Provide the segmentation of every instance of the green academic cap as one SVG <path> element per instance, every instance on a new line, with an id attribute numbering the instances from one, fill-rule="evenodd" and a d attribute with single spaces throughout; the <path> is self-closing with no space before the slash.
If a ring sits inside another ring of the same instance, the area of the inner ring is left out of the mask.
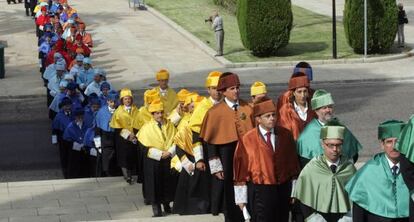
<path id="1" fill-rule="evenodd" d="M 413 163 L 414 163 L 414 114 L 410 119 L 408 123 L 406 125 L 401 131 L 401 132 L 398 137 L 396 145 L 396 149 L 401 153 L 409 160 Z"/>
<path id="2" fill-rule="evenodd" d="M 401 134 L 400 133 L 406 124 L 402 121 L 396 120 L 387 120 L 379 125 L 378 128 L 378 139 L 383 140 L 389 138 L 399 138 L 397 137 Z"/>
<path id="3" fill-rule="evenodd" d="M 315 91 L 311 100 L 311 104 L 312 110 L 315 110 L 321 108 L 321 107 L 330 105 L 334 104 L 334 102 L 332 98 L 331 93 L 329 93 L 325 90 L 321 89 L 319 89 Z"/>
<path id="4" fill-rule="evenodd" d="M 337 118 L 332 118 L 331 120 L 326 123 L 326 125 L 321 128 L 320 137 L 320 139 L 339 139 L 343 140 L 343 139 L 345 128 L 339 121 Z"/>

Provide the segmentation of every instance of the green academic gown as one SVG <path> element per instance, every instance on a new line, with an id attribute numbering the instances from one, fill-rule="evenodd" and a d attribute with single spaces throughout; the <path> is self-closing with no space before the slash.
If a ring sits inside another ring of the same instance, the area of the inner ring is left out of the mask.
<path id="1" fill-rule="evenodd" d="M 320 134 L 322 126 L 320 122 L 315 118 L 306 126 L 304 130 L 300 135 L 297 141 L 297 152 L 301 159 L 301 163 L 302 167 L 312 158 L 323 154 L 323 149 L 320 142 Z M 349 159 L 357 157 L 358 153 L 362 148 L 362 146 L 352 133 L 346 128 L 344 135 L 344 139 L 342 147 L 342 154 Z"/>
<path id="2" fill-rule="evenodd" d="M 362 220 L 367 222 L 374 221 L 386 221 L 379 217 L 392 218 L 404 218 L 408 217 L 409 213 L 408 209 L 409 203 L 407 196 L 409 196 L 409 191 L 403 180 L 401 174 L 393 175 L 384 152 L 377 154 L 360 169 L 358 171 L 347 184 L 345 188 L 352 202 L 362 208 L 369 212 L 361 212 L 353 215 L 355 221 L 363 221 L 357 219 L 365 216 L 366 217 L 374 218 L 371 220 Z M 380 216 L 376 218 L 368 213 Z"/>
<path id="3" fill-rule="evenodd" d="M 351 208 L 351 203 L 344 188 L 345 185 L 354 174 L 356 170 L 352 162 L 345 158 L 341 158 L 338 166 L 337 167 L 336 173 L 333 173 L 328 165 L 325 156 L 321 155 L 314 158 L 304 167 L 297 180 L 294 193 L 294 197 L 302 204 L 312 209 L 313 212 L 325 215 L 334 214 L 346 214 Z M 304 213 L 305 217 L 309 216 Z"/>

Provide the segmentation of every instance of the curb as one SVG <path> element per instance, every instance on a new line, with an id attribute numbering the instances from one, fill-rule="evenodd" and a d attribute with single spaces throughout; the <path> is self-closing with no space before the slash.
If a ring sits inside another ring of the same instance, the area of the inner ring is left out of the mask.
<path id="1" fill-rule="evenodd" d="M 219 57 L 213 56 L 217 53 L 213 49 L 208 46 L 198 38 L 188 31 L 169 18 L 150 6 L 146 5 L 148 13 L 149 12 L 166 23 L 186 38 L 212 58 L 221 64 L 226 68 L 243 68 L 266 67 L 293 66 L 303 60 L 283 61 L 276 61 L 256 62 L 234 63 L 230 61 L 223 57 Z M 382 56 L 367 58 L 356 58 L 344 59 L 316 60 L 305 60 L 313 65 L 322 65 L 327 64 L 331 65 L 338 64 L 352 64 L 373 63 L 380 62 L 397 60 L 406 58 L 414 56 L 414 49 L 411 51 L 393 55 L 387 56 Z"/>

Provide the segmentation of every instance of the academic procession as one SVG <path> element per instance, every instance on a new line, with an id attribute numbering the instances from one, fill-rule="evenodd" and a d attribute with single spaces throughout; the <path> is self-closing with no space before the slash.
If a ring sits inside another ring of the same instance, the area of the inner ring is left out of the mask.
<path id="1" fill-rule="evenodd" d="M 40 77 L 43 81 L 47 97 L 48 115 L 51 121 L 51 142 L 58 147 L 62 173 L 66 179 L 77 178 L 122 176 L 129 185 L 142 184 L 142 193 L 145 204 L 152 205 L 153 216 L 158 217 L 170 215 L 224 214 L 225 221 L 286 222 L 320 221 L 391 222 L 414 221 L 414 151 L 414 117 L 405 123 L 397 118 L 378 123 L 378 152 L 357 171 L 355 164 L 363 147 L 345 123 L 335 117 L 335 99 L 327 90 L 312 88 L 313 72 L 310 64 L 302 61 L 292 68 L 291 77 L 284 92 L 276 98 L 270 98 L 267 94 L 266 84 L 257 79 L 250 87 L 250 101 L 240 99 L 240 81 L 237 73 L 213 71 L 205 74 L 205 91 L 198 92 L 181 89 L 177 91 L 168 85 L 170 79 L 175 77 L 163 67 L 153 74 L 158 86 L 146 90 L 143 95 L 137 96 L 128 88 L 115 89 L 107 78 L 107 71 L 95 66 L 92 58 L 94 49 L 93 38 L 79 12 L 66 0 L 39 0 L 33 10 L 37 38 Z M 141 100 L 144 105 L 136 106 Z"/>

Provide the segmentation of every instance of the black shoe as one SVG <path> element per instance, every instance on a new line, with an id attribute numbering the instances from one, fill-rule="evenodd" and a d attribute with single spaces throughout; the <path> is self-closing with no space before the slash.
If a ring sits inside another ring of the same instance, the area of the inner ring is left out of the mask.
<path id="1" fill-rule="evenodd" d="M 132 177 L 128 177 L 126 180 L 126 182 L 130 184 L 131 186 L 134 182 L 134 179 Z"/>
<path id="2" fill-rule="evenodd" d="M 164 212 L 166 215 L 173 213 L 172 212 L 171 208 L 169 204 L 163 204 Z"/>
<path id="3" fill-rule="evenodd" d="M 151 202 L 149 200 L 145 199 L 144 200 L 144 205 L 151 205 Z"/>
<path id="4" fill-rule="evenodd" d="M 153 204 L 152 207 L 153 213 L 153 217 L 162 217 L 162 213 L 160 204 Z"/>

